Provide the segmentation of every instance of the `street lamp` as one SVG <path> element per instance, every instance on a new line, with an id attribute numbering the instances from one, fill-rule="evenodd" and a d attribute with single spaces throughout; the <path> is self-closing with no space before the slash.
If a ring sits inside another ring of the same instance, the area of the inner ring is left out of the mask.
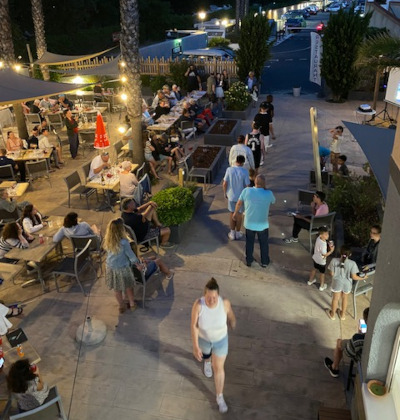
<path id="1" fill-rule="evenodd" d="M 198 14 L 198 16 L 202 24 L 203 28 L 203 31 L 205 27 L 204 26 L 204 20 L 206 17 L 206 13 L 204 11 L 200 11 Z"/>

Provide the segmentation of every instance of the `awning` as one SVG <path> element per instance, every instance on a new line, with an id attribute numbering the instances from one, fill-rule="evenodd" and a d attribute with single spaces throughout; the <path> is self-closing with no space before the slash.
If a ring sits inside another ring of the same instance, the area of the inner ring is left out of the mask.
<path id="1" fill-rule="evenodd" d="M 117 78 L 119 77 L 121 72 L 119 68 L 119 61 L 121 58 L 120 54 L 110 62 L 91 68 L 84 70 L 71 70 L 68 74 L 72 72 L 80 76 L 86 75 L 109 76 L 114 76 Z"/>
<path id="2" fill-rule="evenodd" d="M 47 65 L 67 64 L 68 63 L 82 61 L 90 59 L 106 53 L 116 48 L 118 46 L 114 46 L 114 47 L 98 52 L 90 54 L 82 55 L 67 55 L 55 54 L 47 51 L 43 54 L 41 58 L 35 61 L 34 64 Z"/>
<path id="3" fill-rule="evenodd" d="M 0 71 L 0 105 L 4 105 L 12 103 L 32 100 L 40 97 L 54 95 L 79 89 L 87 85 L 79 85 L 75 84 L 50 82 L 32 78 L 19 74 L 10 69 L 5 69 Z"/>
<path id="4" fill-rule="evenodd" d="M 350 122 L 342 121 L 349 130 L 357 141 L 365 154 L 378 183 L 384 198 L 386 199 L 389 180 L 389 163 L 394 144 L 395 130 L 386 128 L 381 128 L 369 125 L 358 124 Z"/>

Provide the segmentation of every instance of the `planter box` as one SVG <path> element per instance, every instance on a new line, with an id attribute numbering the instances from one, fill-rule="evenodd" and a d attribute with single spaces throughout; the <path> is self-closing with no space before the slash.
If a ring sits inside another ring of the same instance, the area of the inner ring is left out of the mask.
<path id="1" fill-rule="evenodd" d="M 237 143 L 237 138 L 239 134 L 241 125 L 241 122 L 238 118 L 237 120 L 233 119 L 224 119 L 227 121 L 236 121 L 235 125 L 232 129 L 229 134 L 224 134 L 212 133 L 214 127 L 217 123 L 222 121 L 221 119 L 217 119 L 209 128 L 204 135 L 204 145 L 219 145 L 229 147 Z"/>
<path id="2" fill-rule="evenodd" d="M 170 226 L 171 234 L 169 240 L 171 242 L 177 244 L 181 242 L 185 234 L 188 229 L 191 222 L 191 220 L 182 224 Z M 194 193 L 193 194 L 193 195 L 195 199 L 194 210 L 194 215 L 198 209 L 199 208 L 203 201 L 203 189 L 199 186 Z"/>
<path id="3" fill-rule="evenodd" d="M 214 183 L 213 182 L 216 178 L 220 169 L 224 162 L 226 158 L 226 152 L 225 147 L 221 146 L 213 146 L 216 147 L 220 147 L 220 149 L 218 153 L 209 167 L 210 175 L 209 177 L 210 183 Z M 204 182 L 204 178 L 197 178 L 193 178 L 198 182 Z M 198 147 L 203 148 L 208 146 L 198 146 L 193 150 L 195 151 Z"/>
<path id="4" fill-rule="evenodd" d="M 251 113 L 252 105 L 252 101 L 245 110 L 241 111 L 222 110 L 222 114 L 223 118 L 236 119 L 241 120 L 245 120 L 249 119 Z"/>

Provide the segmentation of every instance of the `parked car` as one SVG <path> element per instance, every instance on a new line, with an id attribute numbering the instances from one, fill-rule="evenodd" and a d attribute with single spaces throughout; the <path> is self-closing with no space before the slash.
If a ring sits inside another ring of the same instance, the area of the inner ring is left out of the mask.
<path id="1" fill-rule="evenodd" d="M 285 23 L 285 28 L 295 28 L 306 27 L 306 23 L 304 19 L 294 18 L 289 18 L 291 19 L 287 19 Z M 298 32 L 301 30 L 291 29 L 294 32 Z"/>
<path id="2" fill-rule="evenodd" d="M 337 12 L 341 9 L 341 5 L 338 3 L 330 3 L 325 9 L 325 11 L 330 12 Z"/>
<path id="3" fill-rule="evenodd" d="M 319 9 L 317 5 L 313 4 L 312 4 L 308 6 L 309 12 L 312 15 L 316 15 L 318 13 Z"/>
<path id="4" fill-rule="evenodd" d="M 235 54 L 233 50 L 227 49 L 221 49 L 217 48 L 207 48 L 192 50 L 186 50 L 182 52 L 179 56 L 180 59 L 198 59 L 204 61 L 210 61 L 215 58 L 222 61 L 226 60 L 230 61 L 234 60 Z"/>
<path id="5" fill-rule="evenodd" d="M 310 14 L 308 10 L 306 9 L 308 8 L 304 8 L 304 9 L 299 10 L 304 19 L 308 19 L 310 16 Z"/>

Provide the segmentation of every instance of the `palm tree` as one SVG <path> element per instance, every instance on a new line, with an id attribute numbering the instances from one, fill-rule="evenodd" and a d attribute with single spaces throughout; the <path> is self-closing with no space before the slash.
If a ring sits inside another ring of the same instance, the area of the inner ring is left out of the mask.
<path id="1" fill-rule="evenodd" d="M 373 109 L 376 109 L 379 86 L 381 76 L 384 70 L 388 68 L 400 67 L 400 38 L 390 36 L 386 33 L 383 33 L 368 39 L 362 44 L 358 56 L 357 65 L 361 67 L 371 67 L 376 73 L 373 104 Z"/>
<path id="2" fill-rule="evenodd" d="M 42 0 L 31 0 L 32 13 L 32 17 L 34 25 L 35 36 L 37 57 L 39 60 L 47 50 L 46 37 L 45 39 L 44 17 L 42 4 Z M 47 66 L 42 66 L 41 68 L 44 80 L 50 80 L 49 70 Z"/>
<path id="3" fill-rule="evenodd" d="M 237 33 L 239 30 L 239 24 L 241 17 L 241 5 L 243 0 L 236 0 L 235 18 L 235 29 Z"/>
<path id="4" fill-rule="evenodd" d="M 0 38 L 0 59 L 3 63 L 5 67 L 11 67 L 15 62 L 14 46 L 12 38 L 11 21 L 9 13 L 9 9 L 8 0 L 0 0 L 0 19 L 2 32 Z M 13 103 L 13 107 L 17 125 L 18 129 L 18 133 L 20 138 L 27 138 L 28 136 L 27 129 L 23 112 L 22 107 L 20 103 Z"/>
<path id="5" fill-rule="evenodd" d="M 139 56 L 139 15 L 138 0 L 120 0 L 121 46 L 121 53 L 125 63 L 126 89 L 128 97 L 127 104 L 127 111 L 132 129 L 132 136 L 134 140 L 129 142 L 130 146 L 135 162 L 141 164 L 144 160 L 144 152 L 143 148 L 141 119 L 142 113 L 142 103 Z"/>

